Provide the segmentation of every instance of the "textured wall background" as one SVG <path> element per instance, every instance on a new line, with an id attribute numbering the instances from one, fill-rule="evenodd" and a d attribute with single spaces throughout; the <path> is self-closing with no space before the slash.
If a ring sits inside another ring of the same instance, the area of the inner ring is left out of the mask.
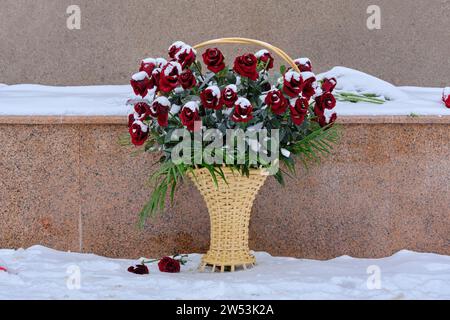
<path id="1" fill-rule="evenodd" d="M 413 123 L 422 119 L 410 118 L 412 123 L 346 124 L 341 144 L 332 157 L 307 172 L 300 168 L 297 179 L 288 179 L 286 188 L 282 188 L 270 177 L 255 200 L 250 227 L 250 247 L 255 250 L 268 252 L 275 255 L 325 259 L 345 254 L 360 257 L 380 257 L 389 255 L 402 249 L 450 254 L 449 193 L 450 171 L 450 124 Z M 58 249 L 89 252 L 118 257 L 160 256 L 177 252 L 205 252 L 209 244 L 209 220 L 206 207 L 199 193 L 191 183 L 184 184 L 176 195 L 174 206 L 168 208 L 165 214 L 148 222 L 142 231 L 137 227 L 138 213 L 148 198 L 150 190 L 145 184 L 156 158 L 147 154 L 132 158 L 130 150 L 121 147 L 115 142 L 120 134 L 126 131 L 126 125 L 102 123 L 84 124 L 52 124 L 32 125 L 33 117 L 18 124 L 4 124 L 0 119 L 0 247 L 27 247 L 37 243 Z"/>
<path id="2" fill-rule="evenodd" d="M 257 38 L 280 46 L 293 56 L 309 56 L 315 65 L 316 72 L 324 71 L 335 65 L 342 65 L 367 72 L 396 84 L 430 86 L 440 86 L 449 85 L 450 51 L 450 0 L 317 0 L 313 1 L 299 0 L 141 0 L 0 0 L 0 83 L 38 83 L 64 85 L 126 83 L 142 57 L 166 54 L 165 49 L 175 40 L 181 39 L 192 44 L 213 38 L 227 36 L 240 36 Z M 81 30 L 67 30 L 66 25 L 66 8 L 74 3 L 80 6 L 82 15 Z M 382 29 L 371 31 L 366 28 L 367 8 L 371 4 L 380 5 L 382 15 Z"/>

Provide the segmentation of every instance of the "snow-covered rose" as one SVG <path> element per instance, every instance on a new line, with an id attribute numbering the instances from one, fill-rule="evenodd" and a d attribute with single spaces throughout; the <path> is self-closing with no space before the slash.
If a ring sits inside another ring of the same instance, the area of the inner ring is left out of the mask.
<path id="1" fill-rule="evenodd" d="M 285 74 L 283 78 L 283 90 L 289 97 L 293 98 L 297 97 L 300 94 L 302 90 L 303 82 L 301 75 L 297 72 L 293 70 L 288 70 Z"/>
<path id="2" fill-rule="evenodd" d="M 178 63 L 180 63 L 183 69 L 189 67 L 196 59 L 196 51 L 190 46 L 186 44 L 185 44 L 176 50 L 179 50 L 175 53 L 174 58 Z"/>
<path id="3" fill-rule="evenodd" d="M 309 58 L 303 57 L 304 58 L 299 58 L 294 60 L 295 63 L 301 72 L 312 72 L 312 67 L 311 62 Z"/>
<path id="4" fill-rule="evenodd" d="M 171 91 L 178 86 L 179 76 L 182 72 L 182 68 L 180 64 L 179 63 L 174 61 L 170 61 L 163 67 L 160 73 L 159 78 L 159 90 L 163 91 L 164 92 L 169 92 Z"/>
<path id="5" fill-rule="evenodd" d="M 322 84 L 321 89 L 325 92 L 329 92 L 331 93 L 333 91 L 337 84 L 337 82 L 336 78 L 332 77 L 334 78 L 324 78 Z"/>
<path id="6" fill-rule="evenodd" d="M 274 65 L 274 59 L 268 50 L 264 49 L 261 50 L 255 53 L 255 55 L 259 61 L 263 63 L 264 67 L 265 66 L 267 67 L 264 69 L 268 70 L 272 69 Z"/>
<path id="7" fill-rule="evenodd" d="M 221 94 L 220 90 L 217 86 L 213 85 L 214 86 L 210 86 L 205 89 L 200 93 L 200 97 L 203 107 L 207 109 L 212 109 L 217 110 L 221 109 L 222 105 L 220 104 L 221 98 Z"/>
<path id="8" fill-rule="evenodd" d="M 293 105 L 290 105 L 290 111 L 291 119 L 294 124 L 298 126 L 302 124 L 303 123 L 308 111 L 309 105 L 308 100 L 304 98 L 298 98 Z"/>
<path id="9" fill-rule="evenodd" d="M 227 107 L 229 108 L 232 107 L 238 98 L 236 85 L 232 84 L 231 85 L 227 85 L 222 91 L 221 96 L 221 104 L 223 104 Z"/>
<path id="10" fill-rule="evenodd" d="M 442 100 L 447 108 L 450 108 L 450 87 L 445 87 L 443 91 Z"/>
<path id="11" fill-rule="evenodd" d="M 241 56 L 236 57 L 234 64 L 233 70 L 237 73 L 243 77 L 246 77 L 254 81 L 258 79 L 257 64 L 257 59 L 255 55 L 251 53 L 248 53 Z"/>
<path id="12" fill-rule="evenodd" d="M 252 112 L 253 112 L 253 108 L 250 102 L 245 98 L 241 97 L 240 96 L 235 103 L 235 105 L 231 119 L 235 122 L 244 122 L 244 123 L 249 121 L 254 118 L 253 117 Z"/>
<path id="13" fill-rule="evenodd" d="M 180 267 L 181 269 L 180 263 L 178 260 L 168 257 L 163 257 L 158 263 L 158 267 L 160 271 L 160 272 L 175 273 L 181 272 L 180 271 Z"/>
<path id="14" fill-rule="evenodd" d="M 153 86 L 152 82 L 150 79 L 148 75 L 145 71 L 142 71 L 135 74 L 131 77 L 130 83 L 133 89 L 135 94 L 144 97 L 147 95 L 149 88 L 150 90 Z"/>
<path id="15" fill-rule="evenodd" d="M 282 115 L 287 110 L 288 106 L 288 101 L 280 90 L 275 89 L 268 92 L 265 98 L 265 103 L 271 110 L 274 114 L 278 115 Z"/>
<path id="16" fill-rule="evenodd" d="M 162 96 L 161 96 L 154 100 L 149 110 L 149 115 L 154 118 L 157 119 L 158 123 L 161 127 L 167 127 L 168 125 L 168 114 L 171 106 L 170 102 L 166 97 Z"/>
<path id="17" fill-rule="evenodd" d="M 316 78 L 313 72 L 303 72 L 301 73 L 303 81 L 302 95 L 305 99 L 309 100 L 312 96 L 314 96 L 316 92 L 314 84 L 316 82 Z"/>
<path id="18" fill-rule="evenodd" d="M 221 71 L 225 68 L 224 57 L 222 53 L 219 49 L 215 48 L 208 48 L 202 55 L 203 60 L 208 69 L 209 70 L 215 73 L 217 73 Z"/>
<path id="19" fill-rule="evenodd" d="M 201 119 L 199 115 L 199 107 L 197 102 L 193 101 L 186 103 L 181 110 L 180 117 L 180 119 L 182 123 L 187 129 L 188 130 L 192 132 L 196 130 L 195 122 L 201 121 Z"/>
<path id="20" fill-rule="evenodd" d="M 151 75 L 153 71 L 157 66 L 157 62 L 156 59 L 150 58 L 146 58 L 141 61 L 141 65 L 139 71 L 144 71 L 149 75 Z"/>
<path id="21" fill-rule="evenodd" d="M 135 146 L 139 146 L 144 144 L 148 137 L 149 132 L 148 128 L 149 127 L 142 122 L 143 121 L 137 120 L 130 126 L 129 131 L 131 137 L 131 141 Z"/>
<path id="22" fill-rule="evenodd" d="M 196 85 L 196 79 L 194 75 L 190 69 L 185 69 L 181 74 L 179 78 L 179 81 L 183 89 L 190 89 Z"/>
<path id="23" fill-rule="evenodd" d="M 180 41 L 176 41 L 170 46 L 168 50 L 168 54 L 171 59 L 175 59 L 175 56 L 180 50 L 184 45 L 187 45 L 184 42 Z"/>
<path id="24" fill-rule="evenodd" d="M 148 116 L 150 113 L 150 106 L 145 102 L 139 102 L 134 105 L 134 110 L 138 119 L 143 120 L 145 120 Z"/>

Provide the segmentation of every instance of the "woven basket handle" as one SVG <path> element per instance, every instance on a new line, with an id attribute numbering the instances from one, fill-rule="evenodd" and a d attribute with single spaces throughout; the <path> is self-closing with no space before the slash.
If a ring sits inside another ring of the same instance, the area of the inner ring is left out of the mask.
<path id="1" fill-rule="evenodd" d="M 251 44 L 258 45 L 276 53 L 280 57 L 288 63 L 296 72 L 300 73 L 299 69 L 292 58 L 286 53 L 282 50 L 268 43 L 258 40 L 246 38 L 232 37 L 234 38 L 220 38 L 207 41 L 201 43 L 194 46 L 195 49 L 199 49 L 203 47 L 215 44 Z"/>

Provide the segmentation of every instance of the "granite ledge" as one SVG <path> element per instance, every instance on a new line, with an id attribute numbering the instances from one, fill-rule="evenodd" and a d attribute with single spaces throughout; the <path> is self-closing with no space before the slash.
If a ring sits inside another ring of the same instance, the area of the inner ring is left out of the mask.
<path id="1" fill-rule="evenodd" d="M 4 115 L 0 117 L 0 124 L 15 124 L 22 125 L 26 124 L 37 125 L 72 124 L 91 124 L 122 125 L 127 124 L 127 118 L 124 116 L 81 116 L 58 115 L 54 116 L 15 116 Z M 427 115 L 427 116 L 352 116 L 342 116 L 338 118 L 338 123 L 347 124 L 450 124 L 450 116 Z"/>

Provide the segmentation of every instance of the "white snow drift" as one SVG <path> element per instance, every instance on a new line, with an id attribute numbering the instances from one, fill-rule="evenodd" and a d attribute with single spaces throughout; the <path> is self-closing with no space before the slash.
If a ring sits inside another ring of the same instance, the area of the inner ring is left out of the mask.
<path id="1" fill-rule="evenodd" d="M 345 256 L 327 261 L 318 261 L 292 258 L 274 257 L 262 252 L 256 253 L 258 265 L 250 270 L 231 273 L 198 273 L 197 268 L 201 255 L 197 254 L 189 255 L 188 264 L 184 266 L 179 274 L 160 273 L 155 265 L 151 265 L 150 274 L 141 276 L 127 272 L 127 267 L 140 261 L 106 258 L 90 254 L 60 252 L 40 246 L 34 246 L 28 249 L 10 250 L 0 250 L 0 258 L 8 269 L 8 273 L 0 271 L 0 299 L 450 299 L 450 257 L 428 253 L 419 253 L 403 250 L 390 257 L 379 259 L 358 259 Z"/>
<path id="2" fill-rule="evenodd" d="M 124 103 L 129 99 L 136 98 L 130 85 L 91 86 L 69 87 L 56 87 L 24 84 L 7 86 L 0 84 L 0 115 L 111 115 L 126 116 L 130 110 Z M 318 75 L 319 79 L 325 77 L 336 77 L 338 81 L 336 89 L 350 92 L 378 94 L 390 100 L 381 106 L 368 103 L 358 103 L 338 102 L 335 110 L 340 116 L 353 115 L 409 115 L 413 113 L 417 115 L 450 115 L 450 109 L 446 108 L 442 102 L 443 88 L 398 87 L 365 73 L 343 67 L 336 67 L 328 72 Z"/>

